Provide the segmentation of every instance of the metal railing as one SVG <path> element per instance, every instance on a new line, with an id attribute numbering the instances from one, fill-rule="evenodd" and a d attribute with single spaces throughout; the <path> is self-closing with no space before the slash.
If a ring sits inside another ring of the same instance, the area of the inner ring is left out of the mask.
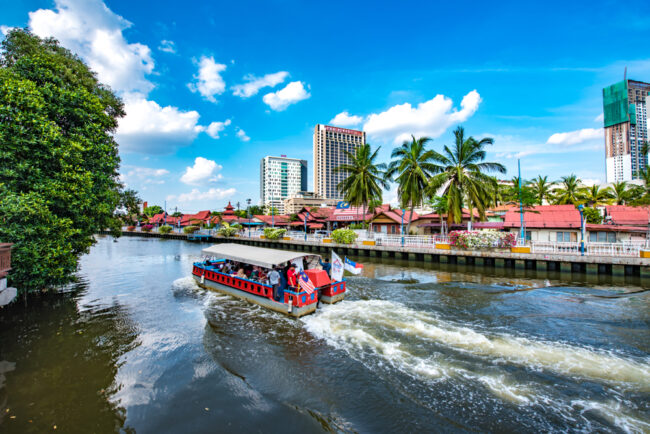
<path id="1" fill-rule="evenodd" d="M 645 241 L 642 240 L 638 241 L 624 241 L 615 243 L 593 242 L 585 242 L 585 255 L 596 256 L 632 256 L 639 257 L 641 249 L 645 248 Z M 581 255 L 581 251 L 580 242 L 549 242 L 533 241 L 531 244 L 531 253 L 549 253 L 564 254 Z"/>

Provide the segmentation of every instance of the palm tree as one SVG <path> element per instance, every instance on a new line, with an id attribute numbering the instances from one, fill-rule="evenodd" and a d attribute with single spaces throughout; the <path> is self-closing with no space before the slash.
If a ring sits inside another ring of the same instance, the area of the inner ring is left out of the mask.
<path id="1" fill-rule="evenodd" d="M 439 215 L 441 226 L 441 230 L 442 232 L 443 214 L 448 213 L 448 207 L 447 198 L 444 196 L 433 196 L 429 202 L 434 212 Z"/>
<path id="2" fill-rule="evenodd" d="M 435 171 L 440 172 L 431 179 L 427 190 L 431 195 L 444 192 L 447 198 L 449 223 L 460 223 L 462 219 L 462 211 L 464 200 L 467 203 L 472 221 L 475 207 L 478 211 L 481 219 L 485 219 L 485 207 L 491 203 L 494 192 L 498 187 L 496 179 L 484 172 L 494 172 L 505 173 L 506 169 L 502 164 L 493 162 L 483 162 L 486 156 L 485 146 L 493 144 L 493 138 L 483 138 L 478 141 L 472 137 L 464 138 L 464 128 L 458 127 L 454 132 L 455 142 L 452 150 L 445 145 L 442 154 L 434 152 L 434 158 L 439 164 Z"/>
<path id="3" fill-rule="evenodd" d="M 393 176 L 398 185 L 397 191 L 401 209 L 409 208 L 411 212 L 408 218 L 407 233 L 410 233 L 410 228 L 415 207 L 421 205 L 425 198 L 425 190 L 430 177 L 436 173 L 440 169 L 433 163 L 435 152 L 426 149 L 426 145 L 431 139 L 427 137 L 421 137 L 417 139 L 413 136 L 411 141 L 404 141 L 400 147 L 394 149 L 391 154 L 392 160 L 386 173 L 386 180 L 393 180 Z"/>
<path id="4" fill-rule="evenodd" d="M 630 197 L 629 201 L 635 206 L 640 205 L 646 205 L 650 204 L 650 170 L 644 169 L 639 172 L 639 179 L 643 181 L 643 185 L 636 185 L 632 186 L 629 190 Z"/>
<path id="5" fill-rule="evenodd" d="M 537 175 L 539 176 L 528 183 L 535 197 L 536 201 L 539 205 L 543 205 L 544 200 L 548 200 L 550 196 L 551 190 L 551 185 L 548 181 L 548 177 L 546 176 L 542 177 L 541 175 Z"/>
<path id="6" fill-rule="evenodd" d="M 611 191 L 613 202 L 617 205 L 623 205 L 627 203 L 631 199 L 632 193 L 628 188 L 628 185 L 626 181 L 622 181 L 620 182 L 616 182 L 612 184 Z"/>
<path id="7" fill-rule="evenodd" d="M 385 173 L 386 165 L 383 163 L 379 164 L 375 163 L 380 146 L 373 153 L 370 144 L 366 143 L 357 148 L 355 153 L 344 151 L 349 160 L 349 163 L 340 165 L 334 169 L 335 173 L 341 172 L 348 176 L 336 186 L 347 202 L 356 207 L 362 207 L 362 212 L 367 212 L 368 204 L 382 198 L 382 188 L 388 189 L 389 187 L 385 179 Z"/>
<path id="8" fill-rule="evenodd" d="M 560 178 L 561 186 L 554 190 L 555 204 L 572 204 L 576 203 L 579 199 L 579 189 L 582 181 L 573 174 Z"/>
<path id="9" fill-rule="evenodd" d="M 612 196 L 610 187 L 603 188 L 599 185 L 595 184 L 590 187 L 580 188 L 580 198 L 589 206 L 597 206 L 609 204 L 612 202 Z"/>

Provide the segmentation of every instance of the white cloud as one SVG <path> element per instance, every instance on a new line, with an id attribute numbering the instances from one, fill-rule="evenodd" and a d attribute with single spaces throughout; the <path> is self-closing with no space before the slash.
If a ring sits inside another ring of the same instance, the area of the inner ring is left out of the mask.
<path id="1" fill-rule="evenodd" d="M 133 184 L 134 182 L 146 184 L 164 184 L 164 180 L 159 179 L 169 174 L 168 170 L 160 168 L 152 168 L 128 165 L 125 165 L 121 167 L 124 171 L 119 176 L 121 182 L 125 184 Z"/>
<path id="2" fill-rule="evenodd" d="M 350 116 L 348 112 L 345 111 L 338 114 L 331 120 L 330 120 L 329 124 L 342 127 L 353 126 L 360 124 L 364 119 L 360 116 L 355 116 L 357 115 Z"/>
<path id="3" fill-rule="evenodd" d="M 190 185 L 201 185 L 210 182 L 215 182 L 221 179 L 221 175 L 216 173 L 222 169 L 222 166 L 211 160 L 201 157 L 196 157 L 193 167 L 187 167 L 185 172 L 180 179 L 181 182 Z"/>
<path id="4" fill-rule="evenodd" d="M 227 66 L 223 64 L 216 63 L 213 57 L 208 57 L 202 56 L 198 63 L 199 70 L 197 75 L 193 76 L 197 81 L 188 84 L 189 89 L 193 92 L 197 92 L 202 95 L 205 99 L 211 102 L 217 102 L 215 95 L 219 95 L 223 93 L 226 87 L 225 82 L 221 76 L 220 73 L 226 70 Z"/>
<path id="5" fill-rule="evenodd" d="M 595 118 L 594 117 L 594 122 L 599 123 L 605 122 L 604 121 L 604 114 L 602 113 Z"/>
<path id="6" fill-rule="evenodd" d="M 209 124 L 205 131 L 208 135 L 214 139 L 218 139 L 220 138 L 219 133 L 225 129 L 225 127 L 231 124 L 231 120 L 227 119 L 226 121 L 222 122 L 213 122 Z"/>
<path id="7" fill-rule="evenodd" d="M 173 152 L 179 147 L 189 145 L 205 127 L 198 125 L 199 113 L 195 111 L 183 111 L 175 107 L 170 106 L 162 107 L 154 101 L 147 100 L 138 94 L 130 94 L 125 96 L 125 107 L 127 115 L 119 121 L 119 125 L 116 134 L 116 139 L 122 151 L 158 154 L 168 154 Z"/>
<path id="8" fill-rule="evenodd" d="M 437 95 L 432 99 L 419 104 L 415 108 L 409 103 L 396 105 L 381 113 L 369 115 L 363 128 L 371 137 L 388 140 L 392 140 L 396 143 L 408 139 L 411 135 L 420 136 L 439 137 L 451 126 L 465 121 L 475 113 L 481 101 L 481 97 L 477 91 L 473 90 L 463 97 L 461 104 L 461 110 L 454 110 L 452 100 L 442 95 Z"/>
<path id="9" fill-rule="evenodd" d="M 216 188 L 210 188 L 209 190 L 202 192 L 197 189 L 193 189 L 188 193 L 183 193 L 179 195 L 169 195 L 166 199 L 171 202 L 185 203 L 198 201 L 213 200 L 218 200 L 231 197 L 237 192 L 235 188 L 224 189 Z"/>
<path id="10" fill-rule="evenodd" d="M 547 143 L 548 144 L 563 146 L 570 146 L 592 141 L 597 140 L 603 141 L 604 139 L 603 129 L 583 128 L 585 129 L 562 133 L 555 133 L 548 138 Z"/>
<path id="11" fill-rule="evenodd" d="M 295 81 L 290 83 L 281 90 L 264 95 L 263 100 L 272 110 L 279 111 L 283 111 L 290 105 L 309 98 L 311 95 L 306 91 L 302 81 Z"/>
<path id="12" fill-rule="evenodd" d="M 250 97 L 258 93 L 261 88 L 268 87 L 274 87 L 283 82 L 289 75 L 289 73 L 285 71 L 280 71 L 272 74 L 267 74 L 262 77 L 257 77 L 251 74 L 245 76 L 246 83 L 236 85 L 232 87 L 233 93 L 234 95 L 246 98 Z"/>
<path id="13" fill-rule="evenodd" d="M 170 53 L 176 53 L 175 44 L 173 41 L 169 40 L 162 40 L 158 48 L 159 51 Z"/>
<path id="14" fill-rule="evenodd" d="M 59 40 L 62 45 L 82 57 L 98 75 L 99 80 L 119 92 L 131 92 L 136 91 L 145 93 L 153 89 L 153 84 L 145 77 L 154 70 L 154 64 L 149 47 L 138 43 L 128 43 L 121 32 L 133 25 L 122 17 L 113 13 L 101 0 L 55 0 L 55 10 L 41 9 L 29 13 L 29 26 L 36 35 L 43 37 L 52 36 Z"/>
<path id="15" fill-rule="evenodd" d="M 16 28 L 4 25 L 0 25 L 0 33 L 1 33 L 5 36 L 12 30 Z"/>
<path id="16" fill-rule="evenodd" d="M 236 134 L 238 138 L 244 142 L 248 142 L 250 139 L 250 137 L 246 135 L 245 131 L 239 128 L 238 127 Z"/>

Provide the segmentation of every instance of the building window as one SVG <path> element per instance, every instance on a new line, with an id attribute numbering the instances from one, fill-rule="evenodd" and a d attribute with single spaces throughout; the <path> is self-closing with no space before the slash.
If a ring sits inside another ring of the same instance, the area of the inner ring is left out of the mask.
<path id="1" fill-rule="evenodd" d="M 589 232 L 589 242 L 599 242 L 616 243 L 616 232 L 608 232 L 601 231 L 597 232 Z"/>
<path id="2" fill-rule="evenodd" d="M 556 235 L 556 241 L 559 242 L 567 242 L 576 241 L 577 237 L 575 236 L 572 237 L 573 233 L 569 232 L 557 232 Z"/>

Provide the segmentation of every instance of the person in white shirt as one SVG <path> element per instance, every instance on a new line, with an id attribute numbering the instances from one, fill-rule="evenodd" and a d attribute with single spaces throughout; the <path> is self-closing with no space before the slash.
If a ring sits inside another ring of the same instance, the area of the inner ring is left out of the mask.
<path id="1" fill-rule="evenodd" d="M 268 275 L 268 279 L 269 283 L 273 288 L 273 299 L 276 301 L 280 301 L 280 296 L 279 292 L 280 288 L 280 274 L 276 269 L 272 269 L 269 273 Z"/>

